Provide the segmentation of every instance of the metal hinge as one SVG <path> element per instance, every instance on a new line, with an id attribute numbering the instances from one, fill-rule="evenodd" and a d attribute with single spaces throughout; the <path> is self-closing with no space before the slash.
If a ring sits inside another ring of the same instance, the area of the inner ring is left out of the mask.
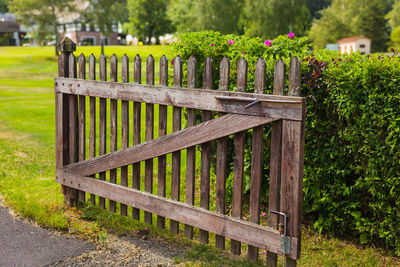
<path id="1" fill-rule="evenodd" d="M 281 251 L 283 254 L 283 266 L 285 267 L 286 265 L 286 261 L 285 256 L 286 254 L 290 254 L 290 237 L 286 236 L 287 228 L 287 216 L 285 213 L 277 211 L 272 210 L 269 212 L 279 215 L 284 216 L 283 233 L 281 236 Z"/>

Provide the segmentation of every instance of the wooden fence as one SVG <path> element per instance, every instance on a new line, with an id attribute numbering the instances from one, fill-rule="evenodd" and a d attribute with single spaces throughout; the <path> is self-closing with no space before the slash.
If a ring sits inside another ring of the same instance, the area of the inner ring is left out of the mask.
<path id="1" fill-rule="evenodd" d="M 160 59 L 159 85 L 154 85 L 155 72 L 153 56 L 148 56 L 146 63 L 146 85 L 141 84 L 141 59 L 137 54 L 133 66 L 133 83 L 129 83 L 129 58 L 124 54 L 121 63 L 121 82 L 118 82 L 117 58 L 114 54 L 110 60 L 110 82 L 107 81 L 107 59 L 102 55 L 99 60 L 99 79 L 96 80 L 96 58 L 91 54 L 89 58 L 89 80 L 86 80 L 86 63 L 83 53 L 78 57 L 79 73 L 74 54 L 75 44 L 66 37 L 60 44 L 62 53 L 59 59 L 59 78 L 55 78 L 56 124 L 56 181 L 61 184 L 66 202 L 85 201 L 85 192 L 90 193 L 91 204 L 106 208 L 106 199 L 109 199 L 109 210 L 115 213 L 119 202 L 121 215 L 128 216 L 128 207 L 132 207 L 132 218 L 140 219 L 140 210 L 144 210 L 144 222 L 152 224 L 152 213 L 157 214 L 157 227 L 165 228 L 165 218 L 170 218 L 170 232 L 179 233 L 179 222 L 184 224 L 184 236 L 193 239 L 193 227 L 200 228 L 200 242 L 209 243 L 209 232 L 216 233 L 216 248 L 225 249 L 225 238 L 231 239 L 231 252 L 241 254 L 241 243 L 248 244 L 248 258 L 258 260 L 258 247 L 267 250 L 267 265 L 277 266 L 277 254 L 284 255 L 288 265 L 295 266 L 300 254 L 305 98 L 298 97 L 300 86 L 300 63 L 296 57 L 291 60 L 289 73 L 289 96 L 282 96 L 285 88 L 285 64 L 281 59 L 275 64 L 274 85 L 274 95 L 263 94 L 265 85 L 265 60 L 259 59 L 255 68 L 255 93 L 246 93 L 248 62 L 243 58 L 238 63 L 237 92 L 229 91 L 230 61 L 226 58 L 220 62 L 220 75 L 219 90 L 213 90 L 212 60 L 208 57 L 204 64 L 203 90 L 195 89 L 197 73 L 195 57 L 191 57 L 188 62 L 188 88 L 182 88 L 182 59 L 175 57 L 173 75 L 173 87 L 168 87 L 168 59 L 164 56 Z M 262 178 L 263 126 L 272 122 L 268 226 L 260 226 L 260 195 Z M 248 213 L 251 221 L 242 220 L 245 132 L 252 128 L 250 199 Z M 229 135 L 234 135 L 234 170 L 231 214 L 227 213 L 225 200 L 227 172 L 228 140 Z M 215 212 L 210 210 L 210 180 L 211 142 L 216 142 L 216 186 Z M 196 146 L 201 146 L 200 187 L 200 207 L 195 207 L 196 161 Z M 166 195 L 167 167 L 166 155 L 172 153 L 170 196 Z M 158 138 L 153 139 L 154 125 L 154 104 L 159 104 Z M 145 103 L 145 142 L 141 142 L 141 103 Z M 157 196 L 153 187 L 153 158 L 158 158 Z M 186 150 L 186 173 L 185 182 L 181 177 L 181 150 Z M 172 133 L 167 134 L 168 115 L 167 106 L 172 106 Z M 196 125 L 195 110 L 202 110 L 202 122 Z M 144 191 L 141 187 L 141 173 L 140 162 L 144 162 Z M 186 128 L 182 130 L 182 108 L 186 108 Z M 181 182 L 185 191 L 185 203 L 180 200 Z M 89 108 L 85 106 L 88 97 Z"/>

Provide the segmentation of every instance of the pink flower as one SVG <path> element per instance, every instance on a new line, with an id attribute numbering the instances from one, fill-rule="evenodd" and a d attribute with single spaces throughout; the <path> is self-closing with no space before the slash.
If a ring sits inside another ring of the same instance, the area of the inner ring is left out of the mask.
<path id="1" fill-rule="evenodd" d="M 174 65 L 174 58 L 172 58 L 171 61 L 171 65 Z"/>
<path id="2" fill-rule="evenodd" d="M 43 171 L 40 171 L 41 176 L 43 173 Z"/>
<path id="3" fill-rule="evenodd" d="M 114 230 L 112 228 L 108 231 L 112 234 L 114 233 Z"/>
<path id="4" fill-rule="evenodd" d="M 213 47 L 216 45 L 212 44 L 210 45 Z"/>
<path id="5" fill-rule="evenodd" d="M 266 251 L 262 251 L 262 254 L 266 254 Z"/>
<path id="6" fill-rule="evenodd" d="M 149 232 L 147 231 L 149 231 L 149 227 L 145 227 L 145 231 Z"/>
<path id="7" fill-rule="evenodd" d="M 288 37 L 292 39 L 295 37 L 295 33 L 291 33 L 287 34 Z"/>
<path id="8" fill-rule="evenodd" d="M 247 219 L 244 215 L 242 218 L 243 220 L 247 220 Z"/>
<path id="9" fill-rule="evenodd" d="M 261 216 L 264 217 L 266 216 L 266 213 L 264 212 L 262 212 Z"/>
<path id="10" fill-rule="evenodd" d="M 267 39 L 264 43 L 265 45 L 270 46 L 272 45 L 272 41 L 268 40 Z"/>
<path id="11" fill-rule="evenodd" d="M 137 235 L 141 235 L 139 234 L 142 232 L 138 231 L 136 233 Z"/>
<path id="12" fill-rule="evenodd" d="M 235 42 L 232 40 L 228 40 L 228 44 L 231 45 L 233 45 Z"/>

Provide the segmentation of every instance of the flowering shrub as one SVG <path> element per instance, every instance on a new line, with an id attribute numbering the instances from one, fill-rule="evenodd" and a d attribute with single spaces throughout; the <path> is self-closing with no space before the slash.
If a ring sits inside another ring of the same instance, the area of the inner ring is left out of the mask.
<path id="1" fill-rule="evenodd" d="M 258 38 L 250 38 L 246 36 L 230 35 L 223 35 L 218 32 L 210 31 L 204 32 L 195 32 L 182 34 L 177 42 L 171 44 L 174 56 L 180 55 L 184 63 L 187 62 L 190 56 L 195 56 L 198 63 L 198 70 L 199 74 L 198 81 L 198 86 L 201 86 L 202 82 L 203 62 L 209 56 L 213 59 L 214 65 L 214 84 L 216 89 L 219 82 L 219 63 L 225 56 L 229 58 L 231 63 L 231 90 L 235 89 L 236 85 L 236 64 L 243 56 L 248 62 L 249 69 L 248 80 L 249 80 L 248 87 L 249 91 L 254 90 L 254 82 L 255 64 L 260 57 L 265 58 L 267 65 L 267 76 L 270 81 L 273 73 L 273 68 L 277 59 L 282 58 L 288 63 L 293 55 L 297 55 L 303 58 L 310 54 L 309 50 L 310 48 L 305 37 L 299 38 L 292 38 L 285 35 L 280 36 L 271 41 Z M 272 91 L 272 86 L 266 89 L 270 94 Z M 187 69 L 184 65 L 184 78 L 185 76 Z"/>
<path id="2" fill-rule="evenodd" d="M 266 77 L 266 93 L 272 93 L 274 63 L 281 57 L 288 64 L 292 56 L 297 56 L 302 62 L 302 95 L 308 98 L 307 105 L 303 212 L 306 222 L 311 223 L 317 230 L 359 239 L 363 243 L 381 244 L 393 248 L 396 254 L 400 256 L 400 90 L 400 56 L 373 55 L 367 56 L 355 53 L 342 55 L 337 52 L 317 50 L 312 53 L 306 39 L 295 37 L 294 33 L 278 37 L 271 41 L 232 35 L 222 35 L 215 32 L 185 33 L 178 42 L 172 45 L 175 55 L 180 55 L 185 63 L 192 54 L 197 58 L 199 66 L 198 87 L 202 84 L 202 66 L 206 57 L 211 56 L 214 62 L 215 74 L 214 86 L 218 87 L 219 63 L 225 55 L 231 60 L 231 78 L 230 91 L 236 88 L 236 64 L 240 58 L 245 57 L 249 64 L 248 91 L 254 90 L 254 66 L 259 57 L 263 57 L 267 62 Z M 265 127 L 263 162 L 264 175 L 262 191 L 262 201 L 267 202 L 268 198 L 270 127 Z M 250 184 L 251 140 L 250 134 L 246 137 L 244 192 L 248 198 Z M 227 186 L 227 204 L 231 195 L 233 172 L 232 159 L 233 151 L 228 151 L 229 159 Z M 235 42 L 230 45 L 229 40 Z"/>

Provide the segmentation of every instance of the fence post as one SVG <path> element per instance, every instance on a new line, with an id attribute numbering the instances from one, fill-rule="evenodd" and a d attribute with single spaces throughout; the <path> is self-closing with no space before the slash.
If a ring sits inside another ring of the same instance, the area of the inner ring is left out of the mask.
<path id="1" fill-rule="evenodd" d="M 304 160 L 305 116 L 305 106 L 303 109 L 303 121 L 297 121 L 283 120 L 282 127 L 282 146 L 281 179 L 281 200 L 280 207 L 282 212 L 288 215 L 288 220 L 287 235 L 298 239 L 297 250 L 297 255 L 300 256 L 301 225 L 302 201 L 303 168 Z M 293 57 L 290 62 L 289 73 L 289 95 L 296 96 L 300 96 L 301 81 L 300 62 L 297 57 Z M 291 267 L 297 266 L 297 261 L 286 257 L 286 266 Z"/>
<path id="2" fill-rule="evenodd" d="M 69 149 L 69 95 L 61 93 L 56 93 L 56 169 L 61 169 L 70 162 Z M 70 55 L 76 50 L 76 46 L 74 42 L 66 36 L 60 41 L 59 46 L 59 50 L 62 52 L 58 60 L 58 72 L 60 77 L 69 78 L 69 70 L 70 66 L 69 61 Z M 65 203 L 75 204 L 77 197 L 77 190 L 62 185 L 62 192 L 64 195 L 64 199 Z"/>

